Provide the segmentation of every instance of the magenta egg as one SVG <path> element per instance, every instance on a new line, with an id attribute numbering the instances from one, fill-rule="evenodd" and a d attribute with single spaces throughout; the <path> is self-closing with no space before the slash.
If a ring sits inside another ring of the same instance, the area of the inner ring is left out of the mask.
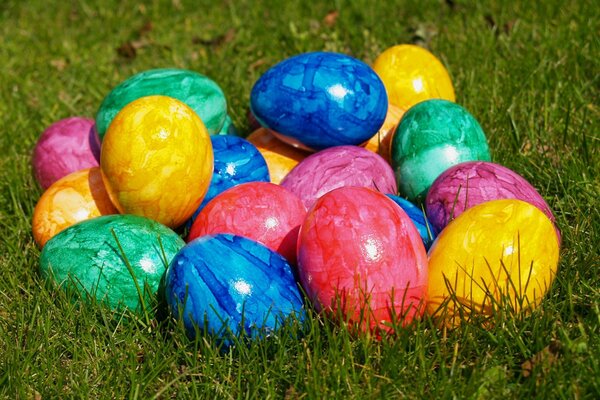
<path id="1" fill-rule="evenodd" d="M 298 272 L 301 283 L 316 309 L 344 319 L 361 330 L 377 330 L 392 331 L 391 322 L 407 323 L 423 313 L 427 283 L 427 255 L 417 230 L 406 213 L 386 196 L 372 189 L 357 187 L 344 187 L 333 190 L 321 197 L 308 212 L 298 237 Z"/>
<path id="2" fill-rule="evenodd" d="M 436 232 L 440 232 L 448 223 L 469 208 L 487 201 L 503 199 L 518 199 L 529 203 L 537 207 L 555 224 L 555 219 L 551 210 L 543 198 L 527 180 L 515 172 L 503 166 L 494 163 L 482 161 L 473 161 L 458 164 L 446 170 L 435 180 L 428 192 L 426 199 L 426 213 Z M 557 234 L 560 241 L 560 231 L 556 229 Z"/>
<path id="3" fill-rule="evenodd" d="M 79 117 L 70 117 L 56 122 L 47 128 L 39 138 L 33 151 L 32 164 L 35 178 L 44 189 L 48 188 L 52 183 L 73 172 L 99 166 L 100 145 L 99 138 L 94 128 L 94 119 Z"/>
<path id="4" fill-rule="evenodd" d="M 296 263 L 296 245 L 298 232 L 306 214 L 306 209 L 298 197 L 281 186 L 267 182 L 249 182 L 231 188 L 221 193 L 208 202 L 198 215 L 192 226 L 188 239 L 190 241 L 198 237 L 211 234 L 227 233 L 246 237 L 261 243 L 282 255 L 291 263 Z"/>
<path id="5" fill-rule="evenodd" d="M 389 164 L 379 155 L 360 147 L 347 145 L 328 148 L 309 156 L 303 160 L 282 180 L 281 185 L 299 197 L 307 208 L 311 207 L 318 198 L 336 188 L 347 186 L 364 187 L 374 189 L 385 194 L 397 194 L 397 186 L 393 170 Z"/>

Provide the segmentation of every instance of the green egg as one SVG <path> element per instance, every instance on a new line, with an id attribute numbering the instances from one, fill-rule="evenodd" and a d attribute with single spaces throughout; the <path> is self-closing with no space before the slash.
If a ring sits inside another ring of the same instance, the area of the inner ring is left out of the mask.
<path id="1" fill-rule="evenodd" d="M 435 179 L 447 169 L 457 164 L 468 161 L 491 161 L 487 138 L 477 120 L 465 109 L 456 103 L 438 99 L 432 99 L 417 104 L 409 109 L 400 121 L 393 138 L 391 148 L 392 165 L 395 173 L 400 194 L 414 202 L 422 202 Z"/>
<path id="2" fill-rule="evenodd" d="M 210 134 L 216 134 L 221 130 L 227 115 L 227 106 L 225 96 L 219 85 L 209 78 L 193 71 L 181 69 L 155 69 L 142 72 L 132 76 L 117 86 L 105 97 L 96 115 L 96 129 L 101 141 L 113 119 L 122 108 L 131 102 L 142 97 L 154 95 L 162 95 L 175 98 L 183 102 L 195 111 L 202 120 Z"/>
<path id="3" fill-rule="evenodd" d="M 40 259 L 40 272 L 42 277 L 55 282 L 59 287 L 76 289 L 88 303 L 93 299 L 99 303 L 105 304 L 113 310 L 120 310 L 127 308 L 139 314 L 143 312 L 143 303 L 147 308 L 156 294 L 161 280 L 170 261 L 185 244 L 177 234 L 165 226 L 147 218 L 131 215 L 110 215 L 87 220 L 72 226 L 61 232 L 48 241 L 42 252 Z"/>

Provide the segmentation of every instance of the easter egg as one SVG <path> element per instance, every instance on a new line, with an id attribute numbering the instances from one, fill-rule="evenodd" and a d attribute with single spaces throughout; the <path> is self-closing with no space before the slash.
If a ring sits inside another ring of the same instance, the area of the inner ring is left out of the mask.
<path id="1" fill-rule="evenodd" d="M 318 198 L 334 189 L 345 186 L 355 186 L 372 188 L 383 193 L 397 193 L 397 188 L 393 170 L 380 156 L 361 147 L 355 146 L 338 146 L 315 153 L 309 156 L 298 164 L 282 181 L 281 185 L 299 197 L 307 208 L 311 207 Z"/>
<path id="2" fill-rule="evenodd" d="M 423 210 L 412 203 L 411 202 L 393 194 L 387 194 L 388 197 L 394 201 L 409 217 L 415 226 L 421 238 L 426 249 L 429 249 L 435 238 L 433 227 L 428 220 Z"/>
<path id="3" fill-rule="evenodd" d="M 341 318 L 363 330 L 378 330 L 393 331 L 393 322 L 407 323 L 424 312 L 424 304 L 427 281 L 427 256 L 423 244 L 415 227 L 406 213 L 385 195 L 367 188 L 355 187 L 344 187 L 332 191 L 321 197 L 309 211 L 301 227 L 298 242 L 298 274 L 303 287 L 317 310 L 331 313 L 334 318 Z"/>
<path id="4" fill-rule="evenodd" d="M 488 316 L 507 307 L 516 312 L 536 307 L 549 289 L 557 272 L 559 256 L 559 245 L 553 225 L 546 215 L 535 206 L 517 199 L 505 199 L 486 202 L 468 209 L 444 228 L 429 251 L 428 312 L 438 315 L 450 325 L 455 325 L 474 316 Z"/>
<path id="5" fill-rule="evenodd" d="M 279 184 L 288 173 L 302 160 L 307 157 L 310 153 L 294 147 L 276 138 L 270 131 L 265 128 L 259 128 L 247 137 L 247 140 L 256 146 L 263 156 L 268 166 L 270 178 L 272 183 Z"/>
<path id="6" fill-rule="evenodd" d="M 306 214 L 306 210 L 299 198 L 281 186 L 266 182 L 252 182 L 238 185 L 227 190 L 218 195 L 201 210 L 192 226 L 188 239 L 190 241 L 200 236 L 222 233 L 228 233 L 247 237 L 265 245 L 271 249 L 278 252 L 291 262 L 295 262 L 296 245 L 298 230 Z"/>
<path id="7" fill-rule="evenodd" d="M 435 98 L 455 102 L 455 94 L 453 85 L 447 70 L 441 62 L 429 51 L 419 46 L 405 44 L 394 46 L 387 49 L 377 57 L 373 64 L 373 68 L 384 83 L 389 98 L 389 102 L 405 110 L 422 101 Z"/>
<path id="8" fill-rule="evenodd" d="M 382 126 L 376 134 L 366 143 L 362 145 L 368 150 L 378 154 L 388 162 L 391 164 L 390 149 L 392 138 L 397 126 L 405 111 L 391 104 L 388 107 L 387 115 Z"/>
<path id="9" fill-rule="evenodd" d="M 261 337 L 268 335 L 282 326 L 289 317 L 302 321 L 304 317 L 302 298 L 294 278 L 291 267 L 283 257 L 255 241 L 239 236 L 225 234 L 202 236 L 187 244 L 172 260 L 167 271 L 165 281 L 165 297 L 173 313 L 183 319 L 184 324 L 189 335 L 193 338 L 199 330 L 206 328 L 210 334 L 216 335 L 227 344 L 231 344 L 231 334 L 236 335 L 245 334 L 251 337 Z"/>
<path id="10" fill-rule="evenodd" d="M 422 102 L 409 109 L 402 118 L 393 137 L 391 149 L 392 162 L 398 183 L 399 190 L 402 195 L 412 201 L 422 201 L 434 180 L 448 168 L 461 162 L 478 160 L 489 161 L 490 155 L 486 137 L 478 122 L 469 112 L 459 105 L 445 100 L 434 99 Z"/>
<path id="11" fill-rule="evenodd" d="M 152 69 L 133 75 L 114 88 L 104 99 L 96 115 L 96 127 L 102 141 L 114 117 L 128 104 L 142 97 L 157 95 L 173 97 L 181 101 L 198 114 L 210 134 L 217 134 L 225 122 L 227 114 L 227 106 L 224 94 L 220 87 L 212 79 L 193 71 L 181 69 Z"/>
<path id="12" fill-rule="evenodd" d="M 111 202 L 104 186 L 99 166 L 74 172 L 56 181 L 42 194 L 35 207 L 32 220 L 32 228 L 34 239 L 39 247 L 43 247 L 47 241 L 61 231 L 78 222 L 103 215 L 116 214 L 119 212 Z"/>
<path id="13" fill-rule="evenodd" d="M 178 100 L 164 96 L 147 96 L 134 101 L 125 106 L 114 119 L 107 132 L 102 145 L 101 160 L 101 167 L 107 190 L 114 205 L 123 213 L 145 216 L 170 227 L 177 227 L 187 220 L 199 206 L 208 189 L 213 171 L 213 154 L 210 138 L 201 120 L 193 110 Z"/>
<path id="14" fill-rule="evenodd" d="M 270 181 L 267 165 L 263 157 L 256 147 L 245 139 L 234 136 L 225 135 L 223 136 L 210 136 L 214 157 L 214 167 L 211 182 L 206 195 L 200 206 L 192 218 L 192 223 L 194 218 L 206 204 L 216 196 L 226 190 L 242 183 L 259 181 L 264 182 Z"/>
<path id="15" fill-rule="evenodd" d="M 125 308 L 140 314 L 149 311 L 155 301 L 155 297 L 161 280 L 170 261 L 185 244 L 175 232 L 156 222 L 142 217 L 131 215 L 109 215 L 82 221 L 62 231 L 48 241 L 42 251 L 40 259 L 40 272 L 43 278 L 54 282 L 62 288 L 79 292 L 85 302 L 105 304 L 113 310 L 121 310 Z"/>
<path id="16" fill-rule="evenodd" d="M 265 72 L 253 86 L 250 98 L 252 112 L 260 123 L 293 143 L 317 150 L 340 145 L 358 145 L 368 140 L 379 130 L 385 119 L 387 108 L 387 96 L 382 82 L 369 66 L 361 61 L 343 54 L 324 52 L 313 52 L 298 55 L 282 61 Z"/>
<path id="17" fill-rule="evenodd" d="M 425 203 L 427 214 L 436 232 L 440 232 L 452 219 L 456 218 L 469 208 L 487 201 L 502 199 L 518 199 L 537 206 L 554 224 L 555 218 L 548 205 L 543 198 L 530 183 L 517 173 L 501 165 L 482 161 L 460 163 L 448 169 L 437 178 L 432 185 L 427 195 Z"/>
<path id="18" fill-rule="evenodd" d="M 44 131 L 38 140 L 33 151 L 32 164 L 35 178 L 43 189 L 47 189 L 50 185 L 59 179 L 76 171 L 98 166 L 100 147 L 98 136 L 94 129 L 94 119 L 79 117 L 71 117 L 55 122 Z"/>

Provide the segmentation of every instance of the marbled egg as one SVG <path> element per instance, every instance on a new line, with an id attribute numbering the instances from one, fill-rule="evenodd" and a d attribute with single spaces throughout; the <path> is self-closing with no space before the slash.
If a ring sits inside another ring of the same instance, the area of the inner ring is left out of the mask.
<path id="1" fill-rule="evenodd" d="M 195 112 L 183 103 L 173 98 L 164 96 L 147 96 L 134 101 L 125 106 L 114 119 L 109 128 L 102 144 L 101 167 L 107 190 L 113 203 L 121 213 L 140 215 L 153 219 L 170 227 L 176 227 L 184 223 L 196 211 L 207 192 L 213 172 L 213 153 L 210 138 L 201 120 Z"/>
<path id="2" fill-rule="evenodd" d="M 268 167 L 271 180 L 272 183 L 279 184 L 288 173 L 301 161 L 307 157 L 310 153 L 306 151 L 296 148 L 278 139 L 266 128 L 259 128 L 247 137 L 247 140 L 254 144 L 264 157 Z"/>
<path id="3" fill-rule="evenodd" d="M 414 105 L 422 101 L 434 98 L 455 101 L 455 94 L 452 82 L 447 70 L 437 57 L 427 50 L 415 45 L 404 44 L 394 46 L 387 49 L 376 58 L 373 65 L 373 69 L 381 78 L 386 88 L 390 103 L 407 110 Z"/>
<path id="4" fill-rule="evenodd" d="M 433 183 L 427 195 L 425 203 L 427 215 L 436 231 L 440 232 L 452 219 L 456 218 L 469 208 L 487 201 L 502 199 L 518 199 L 537 206 L 554 224 L 555 218 L 548 205 L 543 198 L 530 183 L 517 173 L 501 165 L 482 161 L 473 161 L 456 165 L 443 172 Z"/>
<path id="5" fill-rule="evenodd" d="M 520 200 L 505 199 L 486 202 L 468 209 L 450 223 L 439 235 L 429 252 L 428 312 L 437 315 L 451 325 L 455 325 L 474 316 L 490 316 L 496 311 L 502 311 L 508 308 L 517 313 L 537 306 L 551 286 L 557 271 L 559 256 L 559 245 L 552 222 L 535 206 Z"/>
<path id="6" fill-rule="evenodd" d="M 44 247 L 45 243 L 59 232 L 78 222 L 103 215 L 115 214 L 119 213 L 111 202 L 104 185 L 99 166 L 74 172 L 56 181 L 42 194 L 35 207 L 32 220 L 32 230 L 34 239 L 40 248 Z"/>
<path id="7" fill-rule="evenodd" d="M 74 287 L 82 296 L 83 300 L 89 303 L 102 303 L 114 310 L 121 310 L 126 307 L 132 311 L 141 314 L 146 310 L 151 311 L 160 282 L 170 261 L 185 244 L 175 232 L 156 222 L 142 217 L 130 215 L 108 215 L 80 222 L 62 231 L 47 242 L 41 254 L 40 263 L 40 272 L 43 277 L 54 282 L 65 289 Z"/>
<path id="8" fill-rule="evenodd" d="M 427 256 L 419 234 L 407 214 L 385 195 L 368 188 L 344 187 L 329 192 L 319 199 L 308 213 L 300 231 L 298 242 L 298 274 L 303 287 L 316 309 L 330 312 L 334 318 L 343 318 L 352 324 L 357 324 L 360 330 L 393 330 L 392 322 L 407 323 L 424 312 L 427 280 Z"/>
<path id="9" fill-rule="evenodd" d="M 273 130 L 294 144 L 299 144 L 315 150 L 342 145 L 358 145 L 370 139 L 381 127 L 385 118 L 388 104 L 385 88 L 376 73 L 366 64 L 356 59 L 343 54 L 324 52 L 312 52 L 298 55 L 287 59 L 274 66 L 263 74 L 253 87 L 250 100 L 252 112 L 263 126 Z"/>
<path id="10" fill-rule="evenodd" d="M 181 69 L 152 69 L 133 75 L 114 88 L 104 99 L 96 115 L 96 124 L 98 133 L 102 141 L 113 119 L 126 105 L 135 100 L 146 96 L 159 95 L 173 97 L 183 102 L 198 114 L 210 134 L 215 134 L 219 132 L 225 121 L 227 114 L 227 106 L 224 94 L 220 87 L 212 79 L 193 71 Z"/>
<path id="11" fill-rule="evenodd" d="M 362 145 L 368 150 L 378 154 L 387 162 L 391 164 L 390 149 L 393 136 L 398 124 L 405 112 L 404 110 L 389 103 L 386 117 L 382 126 L 376 134 L 366 143 Z"/>
<path id="12" fill-rule="evenodd" d="M 296 244 L 299 227 L 302 223 L 306 214 L 306 210 L 301 201 L 297 196 L 280 186 L 266 182 L 251 182 L 238 185 L 227 190 L 218 195 L 201 210 L 192 226 L 189 236 L 188 241 L 209 234 L 228 233 L 247 237 L 257 241 L 278 252 L 291 262 L 295 264 L 296 256 Z"/>
<path id="13" fill-rule="evenodd" d="M 263 337 L 278 329 L 290 318 L 302 321 L 305 315 L 301 294 L 295 281 L 291 267 L 283 257 L 255 241 L 239 236 L 220 234 L 201 237 L 187 244 L 173 259 L 167 271 L 165 281 L 165 296 L 173 313 L 183 319 L 188 334 L 193 337 L 206 326 L 208 333 L 218 336 L 225 344 L 231 344 L 232 335 L 246 334 L 250 337 Z"/>
<path id="14" fill-rule="evenodd" d="M 265 159 L 254 145 L 243 138 L 227 135 L 221 136 L 211 136 L 211 140 L 214 156 L 214 168 L 211 182 L 206 195 L 204 199 L 192 218 L 192 222 L 200 211 L 207 203 L 219 194 L 230 188 L 246 182 L 270 182 L 269 173 Z"/>
<path id="15" fill-rule="evenodd" d="M 478 160 L 489 161 L 490 155 L 486 137 L 477 120 L 465 109 L 459 105 L 445 100 L 434 99 L 421 102 L 408 110 L 401 120 L 393 137 L 391 149 L 392 164 L 398 183 L 400 194 L 412 201 L 423 201 L 433 181 L 448 168 L 461 162 Z"/>
<path id="16" fill-rule="evenodd" d="M 70 117 L 56 122 L 47 128 L 39 138 L 33 151 L 32 164 L 35 178 L 43 189 L 47 189 L 53 183 L 63 177 L 80 170 L 99 166 L 100 144 L 98 136 L 94 128 L 94 120 L 82 117 Z"/>
<path id="17" fill-rule="evenodd" d="M 309 156 L 295 167 L 282 181 L 281 185 L 301 198 L 308 210 L 318 198 L 334 189 L 345 186 L 355 186 L 372 188 L 383 193 L 397 193 L 397 188 L 394 173 L 389 164 L 380 156 L 361 147 L 355 146 L 338 146 L 321 151 Z"/>
<path id="18" fill-rule="evenodd" d="M 396 195 L 388 194 L 386 195 L 395 202 L 409 217 L 415 226 L 421 238 L 426 249 L 429 249 L 436 237 L 434 231 L 433 227 L 428 220 L 423 210 L 412 203 L 411 202 Z"/>

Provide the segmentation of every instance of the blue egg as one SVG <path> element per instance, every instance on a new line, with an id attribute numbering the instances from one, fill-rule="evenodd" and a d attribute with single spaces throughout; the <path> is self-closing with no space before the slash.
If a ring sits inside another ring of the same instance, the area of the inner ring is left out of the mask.
<path id="1" fill-rule="evenodd" d="M 382 81 L 368 65 L 361 61 L 346 55 L 327 52 L 312 52 L 298 55 L 283 61 L 266 71 L 255 84 L 251 93 L 251 110 L 262 125 L 276 132 L 293 143 L 302 145 L 315 150 L 342 145 L 358 145 L 370 139 L 381 127 L 386 116 L 388 103 L 386 91 Z"/>
<path id="2" fill-rule="evenodd" d="M 427 219 L 423 210 L 418 207 L 409 201 L 399 196 L 388 194 L 386 195 L 403 209 L 409 217 L 417 229 L 426 249 L 429 249 L 435 238 L 433 227 Z"/>
<path id="3" fill-rule="evenodd" d="M 287 318 L 295 317 L 299 322 L 305 319 L 305 312 L 301 295 L 290 265 L 281 255 L 254 241 L 244 237 L 227 234 L 202 236 L 189 243 L 175 255 L 166 273 L 165 284 L 165 296 L 172 312 L 182 318 L 188 334 L 193 338 L 196 332 L 195 325 L 201 329 L 206 328 L 209 334 L 215 335 L 226 344 L 231 344 L 231 334 L 236 335 L 245 334 L 253 338 L 265 336 L 281 327 Z"/>
<path id="4" fill-rule="evenodd" d="M 265 159 L 256 147 L 248 141 L 240 137 L 228 135 L 221 135 L 219 136 L 211 136 L 211 142 L 213 147 L 214 159 L 214 166 L 213 175 L 206 195 L 199 207 L 188 221 L 190 227 L 199 213 L 209 201 L 224 191 L 242 183 L 261 181 L 259 182 L 270 182 L 270 177 L 267 165 Z"/>

